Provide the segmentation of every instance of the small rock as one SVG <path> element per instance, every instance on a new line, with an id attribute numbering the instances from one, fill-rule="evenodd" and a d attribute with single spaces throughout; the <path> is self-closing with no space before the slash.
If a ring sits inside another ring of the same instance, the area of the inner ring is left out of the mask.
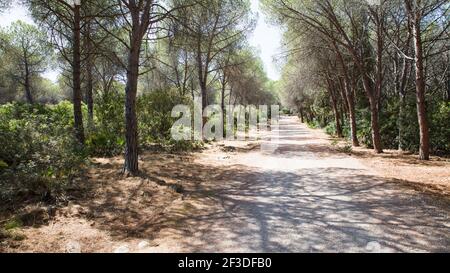
<path id="1" fill-rule="evenodd" d="M 129 250 L 128 246 L 124 245 L 122 246 L 121 246 L 115 249 L 114 252 L 114 253 L 121 254 L 125 253 L 129 253 L 130 250 Z"/>
<path id="2" fill-rule="evenodd" d="M 142 241 L 138 244 L 138 248 L 142 250 L 143 249 L 147 248 L 149 246 L 149 242 L 147 241 Z"/>
<path id="3" fill-rule="evenodd" d="M 366 246 L 366 250 L 370 252 L 378 253 L 381 252 L 382 248 L 382 247 L 379 242 L 371 241 L 373 242 L 369 242 Z"/>
<path id="4" fill-rule="evenodd" d="M 66 252 L 69 253 L 75 254 L 76 253 L 81 253 L 81 246 L 78 242 L 72 241 L 68 243 L 67 242 L 66 248 Z"/>

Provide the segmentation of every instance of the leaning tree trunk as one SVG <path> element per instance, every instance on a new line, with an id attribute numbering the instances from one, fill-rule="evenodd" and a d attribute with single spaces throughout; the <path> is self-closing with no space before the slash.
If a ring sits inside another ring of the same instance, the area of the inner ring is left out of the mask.
<path id="1" fill-rule="evenodd" d="M 353 92 L 355 84 L 354 79 L 350 83 L 350 77 L 349 72 L 342 55 L 340 50 L 335 42 L 332 42 L 339 61 L 342 67 L 344 74 L 343 87 L 343 92 L 342 96 L 344 101 L 344 106 L 347 106 L 349 115 L 349 120 L 351 132 L 352 146 L 356 147 L 360 146 L 357 136 L 357 131 L 356 114 L 355 107 L 354 96 Z"/>
<path id="2" fill-rule="evenodd" d="M 125 156 L 124 173 L 128 175 L 137 175 L 139 170 L 138 163 L 138 139 L 137 124 L 136 103 L 139 69 L 139 62 L 140 50 L 138 46 L 134 46 L 129 52 L 127 73 L 126 96 L 125 112 L 126 126 L 126 143 Z"/>
<path id="3" fill-rule="evenodd" d="M 81 79 L 81 53 L 80 44 L 81 34 L 80 23 L 81 19 L 80 12 L 80 6 L 75 6 L 74 11 L 74 27 L 73 50 L 73 60 L 72 64 L 73 80 L 73 95 L 74 117 L 74 122 L 75 136 L 78 142 L 83 145 L 85 140 L 83 124 L 82 109 L 82 102 Z"/>
<path id="4" fill-rule="evenodd" d="M 345 89 L 348 101 L 349 118 L 350 124 L 351 133 L 352 145 L 355 147 L 359 147 L 360 145 L 357 135 L 357 128 L 356 115 L 355 98 L 354 91 L 356 87 L 356 83 L 354 79 L 350 84 L 350 82 L 346 82 L 346 87 Z"/>

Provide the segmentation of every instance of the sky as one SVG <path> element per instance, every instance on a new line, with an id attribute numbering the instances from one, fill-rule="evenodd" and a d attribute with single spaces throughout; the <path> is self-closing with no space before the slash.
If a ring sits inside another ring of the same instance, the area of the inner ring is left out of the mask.
<path id="1" fill-rule="evenodd" d="M 275 66 L 274 58 L 280 50 L 282 37 L 282 33 L 280 28 L 269 24 L 266 21 L 267 18 L 265 16 L 261 11 L 259 7 L 259 0 L 251 0 L 252 8 L 253 12 L 257 12 L 259 15 L 258 21 L 255 30 L 253 34 L 250 38 L 250 44 L 259 50 L 260 56 L 263 61 L 268 77 L 273 80 L 278 80 L 280 77 L 280 72 L 276 65 Z"/>
<path id="2" fill-rule="evenodd" d="M 259 8 L 259 0 L 251 0 L 252 11 L 259 14 L 258 21 L 254 33 L 249 38 L 250 45 L 256 48 L 264 64 L 265 70 L 269 78 L 273 80 L 278 80 L 280 77 L 280 72 L 274 61 L 274 57 L 280 49 L 281 43 L 282 33 L 280 29 L 267 23 L 264 15 Z M 27 10 L 20 6 L 14 5 L 10 10 L 0 15 L 0 27 L 8 27 L 13 22 L 19 20 L 32 24 L 33 22 Z M 55 71 L 47 71 L 43 76 L 55 82 L 56 82 L 59 73 Z"/>

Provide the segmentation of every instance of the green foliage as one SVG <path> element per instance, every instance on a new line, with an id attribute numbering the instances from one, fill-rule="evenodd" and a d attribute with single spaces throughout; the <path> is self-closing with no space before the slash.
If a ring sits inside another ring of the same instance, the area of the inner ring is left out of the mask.
<path id="1" fill-rule="evenodd" d="M 2 160 L 0 160 L 0 170 L 4 170 L 4 169 L 8 168 L 8 164 Z"/>
<path id="2" fill-rule="evenodd" d="M 325 128 L 326 133 L 330 135 L 335 135 L 336 131 L 336 123 L 337 122 L 333 121 L 328 124 L 327 125 Z"/>
<path id="3" fill-rule="evenodd" d="M 181 104 L 190 105 L 190 101 L 184 97 L 180 96 L 176 90 L 168 89 L 170 90 L 159 90 L 147 93 L 138 98 L 137 106 L 138 108 L 138 119 L 139 123 L 138 132 L 140 145 L 145 146 L 151 145 L 155 143 L 162 143 L 170 141 L 171 137 L 170 131 L 172 126 L 176 119 L 171 117 L 171 110 L 177 105 Z"/>
<path id="4" fill-rule="evenodd" d="M 146 93 L 138 97 L 137 104 L 138 126 L 139 144 L 141 148 L 153 148 L 156 146 L 160 149 L 172 152 L 187 151 L 195 150 L 202 147 L 200 143 L 189 141 L 173 141 L 171 138 L 171 128 L 176 119 L 171 117 L 171 113 L 174 106 L 181 104 L 191 105 L 193 103 L 189 99 L 179 94 L 176 89 L 170 89 L 166 90 L 159 90 Z M 123 152 L 125 145 L 125 119 L 123 109 L 125 94 L 121 92 L 113 92 L 96 100 L 95 109 L 95 126 L 93 130 L 89 131 L 86 140 L 87 151 L 93 156 L 113 156 L 118 155 Z"/>
<path id="5" fill-rule="evenodd" d="M 350 143 L 346 143 L 344 146 L 340 146 L 338 147 L 338 151 L 342 153 L 351 154 L 353 152 L 353 148 L 351 144 Z"/>
<path id="6" fill-rule="evenodd" d="M 23 222 L 17 217 L 14 217 L 8 221 L 4 224 L 4 228 L 6 231 L 22 227 L 23 226 Z"/>
<path id="7" fill-rule="evenodd" d="M 450 154 L 450 128 L 449 124 L 450 118 L 450 102 L 442 102 L 438 104 L 435 111 L 433 111 L 431 118 L 431 131 L 430 129 L 432 145 L 435 153 L 440 154 Z"/>
<path id="8" fill-rule="evenodd" d="M 2 146 L 0 157 L 7 167 L 1 169 L 0 175 L 1 199 L 11 197 L 7 194 L 15 191 L 14 189 L 44 198 L 57 195 L 62 189 L 79 171 L 84 162 L 85 154 L 83 150 L 78 147 L 72 136 L 72 108 L 70 102 L 61 102 L 60 104 L 52 106 L 22 104 L 18 103 L 12 103 L 0 106 L 0 142 Z"/>
<path id="9" fill-rule="evenodd" d="M 204 143 L 199 141 L 184 141 L 186 140 L 178 141 L 170 140 L 165 148 L 165 150 L 169 151 L 170 152 L 186 152 L 198 150 L 202 149 L 204 147 Z"/>
<path id="10" fill-rule="evenodd" d="M 90 154 L 96 156 L 112 156 L 120 154 L 123 150 L 125 144 L 125 140 L 124 136 L 125 132 L 125 120 L 123 108 L 125 97 L 123 93 L 117 92 L 113 92 L 106 96 L 99 98 L 95 106 L 95 128 L 87 135 L 86 144 L 87 148 Z"/>
<path id="11" fill-rule="evenodd" d="M 362 145 L 364 145 L 370 148 L 373 148 L 372 135 L 371 122 L 371 118 L 369 109 L 365 108 L 358 110 L 357 117 L 357 125 L 358 130 L 357 135 L 358 139 Z"/>
<path id="12" fill-rule="evenodd" d="M 315 118 L 314 120 L 308 121 L 307 122 L 307 126 L 310 128 L 314 129 L 321 128 L 320 124 Z"/>

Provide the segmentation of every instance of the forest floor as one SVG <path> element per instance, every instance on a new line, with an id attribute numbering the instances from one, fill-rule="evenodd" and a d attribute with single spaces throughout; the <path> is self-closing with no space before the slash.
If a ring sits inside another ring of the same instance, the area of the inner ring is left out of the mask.
<path id="1" fill-rule="evenodd" d="M 393 150 L 381 155 L 375 155 L 365 148 L 347 149 L 344 142 L 331 140 L 322 130 L 311 130 L 292 117 L 283 117 L 279 128 L 258 141 L 236 141 L 210 144 L 203 152 L 185 154 L 143 153 L 140 158 L 141 177 L 125 178 L 119 173 L 122 163 L 121 157 L 93 159 L 94 165 L 73 190 L 68 206 L 52 208 L 37 205 L 26 210 L 34 211 L 32 225 L 14 229 L 15 239 L 0 237 L 0 251 L 7 252 L 246 252 L 419 252 L 450 251 L 450 162 L 436 157 L 430 162 L 420 162 L 412 155 L 398 154 Z"/>

